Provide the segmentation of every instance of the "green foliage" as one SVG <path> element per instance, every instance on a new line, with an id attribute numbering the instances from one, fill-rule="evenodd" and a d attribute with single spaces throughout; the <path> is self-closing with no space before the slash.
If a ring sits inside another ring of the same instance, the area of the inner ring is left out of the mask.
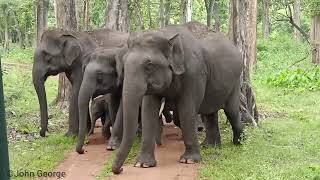
<path id="1" fill-rule="evenodd" d="M 21 49 L 17 44 L 12 44 L 9 52 L 4 58 L 6 62 L 16 62 L 20 63 L 31 64 L 33 62 L 33 58 L 34 48 L 30 47 L 26 47 L 25 49 Z"/>
<path id="2" fill-rule="evenodd" d="M 301 91 L 310 90 L 320 90 L 320 67 L 316 67 L 310 70 L 308 69 L 305 70 L 301 68 L 290 69 L 282 71 L 279 73 L 272 76 L 267 79 L 267 82 L 272 85 L 279 87 L 284 87 L 290 89 L 297 89 Z"/>
<path id="3" fill-rule="evenodd" d="M 259 39 L 257 47 L 258 51 L 258 58 L 256 70 L 256 73 L 254 73 L 254 77 L 256 80 L 263 81 L 270 85 L 278 87 L 283 87 L 287 90 L 294 90 L 299 92 L 320 90 L 320 72 L 319 67 L 315 67 L 311 64 L 310 47 L 308 44 L 304 43 L 303 44 L 295 42 L 291 37 L 286 34 L 273 32 L 269 40 L 267 41 Z"/>
<path id="4" fill-rule="evenodd" d="M 316 15 L 320 15 L 320 0 L 303 0 L 302 2 L 304 7 L 306 10 L 308 15 L 312 16 Z"/>

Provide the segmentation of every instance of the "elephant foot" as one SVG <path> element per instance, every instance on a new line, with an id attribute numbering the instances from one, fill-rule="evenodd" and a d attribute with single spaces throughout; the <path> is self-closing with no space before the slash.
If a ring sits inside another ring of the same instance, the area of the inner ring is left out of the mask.
<path id="1" fill-rule="evenodd" d="M 201 146 L 206 147 L 220 147 L 221 145 L 221 140 L 220 138 L 212 139 L 208 139 L 206 138 L 201 144 Z"/>
<path id="2" fill-rule="evenodd" d="M 40 131 L 40 135 L 41 137 L 45 137 L 45 136 L 47 129 L 41 129 Z"/>
<path id="3" fill-rule="evenodd" d="M 78 154 L 84 154 L 84 150 L 82 149 L 83 148 L 77 145 L 76 150 Z"/>
<path id="4" fill-rule="evenodd" d="M 68 130 L 65 134 L 66 137 L 73 137 L 78 135 L 78 132 L 74 132 L 70 130 Z"/>
<path id="5" fill-rule="evenodd" d="M 198 153 L 189 153 L 185 152 L 180 158 L 179 162 L 181 163 L 192 164 L 200 162 L 201 158 L 200 154 Z"/>
<path id="6" fill-rule="evenodd" d="M 121 141 L 116 138 L 111 137 L 108 142 L 107 145 L 107 150 L 112 151 L 118 149 L 120 145 Z"/>
<path id="7" fill-rule="evenodd" d="M 162 144 L 161 135 L 159 136 L 157 136 L 155 140 L 156 144 L 159 146 L 163 145 Z"/>
<path id="8" fill-rule="evenodd" d="M 140 154 L 137 158 L 134 167 L 145 168 L 155 167 L 156 166 L 156 162 L 155 158 L 151 155 L 147 154 Z"/>

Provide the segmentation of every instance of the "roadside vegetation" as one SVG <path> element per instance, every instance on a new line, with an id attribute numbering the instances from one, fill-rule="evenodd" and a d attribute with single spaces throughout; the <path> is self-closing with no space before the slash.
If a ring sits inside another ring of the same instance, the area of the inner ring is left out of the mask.
<path id="1" fill-rule="evenodd" d="M 57 77 L 50 77 L 46 83 L 47 94 L 49 105 L 49 130 L 48 137 L 44 138 L 39 136 L 39 120 L 40 122 L 38 99 L 32 83 L 32 78 L 31 71 L 33 59 L 33 49 L 31 48 L 21 50 L 14 45 L 7 57 L 2 57 L 2 62 L 5 102 L 7 126 L 8 127 L 7 131 L 9 143 L 10 168 L 12 172 L 27 170 L 33 172 L 37 172 L 38 170 L 47 171 L 53 170 L 59 162 L 63 160 L 65 156 L 65 152 L 69 151 L 74 146 L 76 139 L 64 137 L 64 132 L 66 131 L 67 119 L 67 115 L 57 107 L 53 105 L 57 92 L 58 82 Z"/>

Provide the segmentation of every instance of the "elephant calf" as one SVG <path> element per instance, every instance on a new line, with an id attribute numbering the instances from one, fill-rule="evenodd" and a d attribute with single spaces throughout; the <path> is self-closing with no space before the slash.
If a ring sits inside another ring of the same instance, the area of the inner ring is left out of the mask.
<path id="1" fill-rule="evenodd" d="M 110 131 L 107 131 L 107 128 L 110 128 L 111 124 L 109 117 L 108 103 L 109 99 L 108 95 L 102 95 L 93 99 L 89 105 L 90 116 L 91 122 L 91 128 L 88 133 L 89 135 L 94 133 L 94 130 L 96 122 L 100 117 L 101 121 L 101 122 L 103 126 L 102 130 L 102 134 L 106 137 L 110 137 Z"/>

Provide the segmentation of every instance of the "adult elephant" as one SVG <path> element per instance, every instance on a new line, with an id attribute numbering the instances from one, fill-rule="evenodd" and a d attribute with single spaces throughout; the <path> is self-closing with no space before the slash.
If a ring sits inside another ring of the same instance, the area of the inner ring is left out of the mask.
<path id="1" fill-rule="evenodd" d="M 160 106 L 160 100 L 165 96 L 167 104 L 176 110 L 183 134 L 183 138 L 186 148 L 184 153 L 180 158 L 180 162 L 185 163 L 192 163 L 200 161 L 201 157 L 196 133 L 195 120 L 199 113 L 205 116 L 206 123 L 206 138 L 205 143 L 211 145 L 220 145 L 220 136 L 218 124 L 217 111 L 223 108 L 231 124 L 233 131 L 233 144 L 240 144 L 240 139 L 242 132 L 239 110 L 240 76 L 242 71 L 243 65 L 239 51 L 230 41 L 225 38 L 212 38 L 215 40 L 197 40 L 187 28 L 180 26 L 161 29 L 151 30 L 139 33 L 130 36 L 128 42 L 128 52 L 123 56 L 124 62 L 123 103 L 123 126 L 124 130 L 123 137 L 118 153 L 111 169 L 116 175 L 122 171 L 122 166 L 133 144 L 135 128 L 134 124 L 137 123 L 138 113 L 137 104 L 142 103 L 142 108 L 143 140 L 140 154 L 137 157 L 135 166 L 148 167 L 152 167 L 156 165 L 154 150 L 155 123 L 158 118 L 158 113 Z"/>
<path id="2" fill-rule="evenodd" d="M 123 77 L 122 68 L 122 62 L 119 62 L 119 58 L 122 58 L 122 56 L 127 50 L 126 46 L 122 48 L 99 48 L 86 55 L 85 62 L 83 67 L 84 71 L 83 76 L 83 80 L 80 89 L 78 99 L 79 115 L 80 127 L 78 143 L 76 149 L 79 154 L 83 154 L 84 152 L 83 148 L 85 136 L 86 123 L 86 119 L 88 112 L 88 108 L 91 97 L 95 97 L 100 95 L 104 95 L 102 99 L 108 104 L 109 113 L 111 111 L 109 106 L 110 98 L 109 94 L 114 98 L 117 105 L 112 107 L 119 107 L 115 122 L 113 125 L 112 130 L 111 137 L 108 142 L 107 149 L 109 150 L 113 150 L 117 148 L 121 142 L 123 129 L 122 128 L 122 105 L 121 98 Z M 161 129 L 155 131 L 159 132 L 157 138 L 155 138 L 157 144 L 161 144 Z M 137 104 L 138 108 L 141 104 Z M 106 107 L 103 105 L 102 109 Z M 169 113 L 166 111 L 165 115 Z M 137 126 L 138 123 L 133 126 Z M 91 127 L 92 130 L 95 127 Z M 170 118 L 167 116 L 168 120 Z M 160 126 L 160 121 L 158 123 Z"/>
<path id="3" fill-rule="evenodd" d="M 99 46 L 106 47 L 112 47 L 120 45 L 127 40 L 128 35 L 123 33 L 113 31 L 106 29 L 101 29 L 93 31 L 78 32 L 58 30 L 59 29 L 52 29 L 44 32 L 34 54 L 34 59 L 32 75 L 33 77 L 33 82 L 39 101 L 40 106 L 41 126 L 40 135 L 45 136 L 48 124 L 48 116 L 46 92 L 44 84 L 48 76 L 56 75 L 62 72 L 65 72 L 72 85 L 71 96 L 69 110 L 69 127 L 66 135 L 69 136 L 78 134 L 79 127 L 78 114 L 78 95 L 83 76 L 82 67 L 85 53 L 86 54 Z"/>

